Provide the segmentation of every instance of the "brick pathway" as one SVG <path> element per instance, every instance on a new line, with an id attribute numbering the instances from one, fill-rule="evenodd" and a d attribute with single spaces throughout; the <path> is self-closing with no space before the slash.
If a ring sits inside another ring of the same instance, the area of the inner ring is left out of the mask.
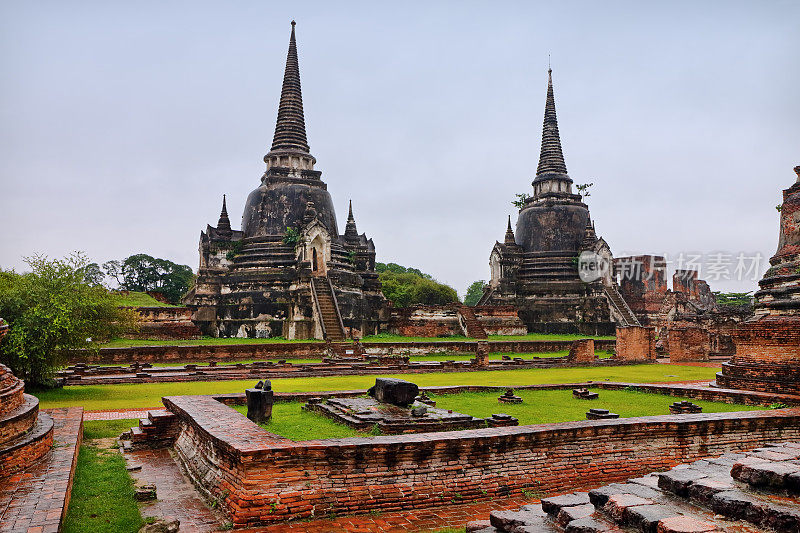
<path id="1" fill-rule="evenodd" d="M 180 533 L 202 533 L 218 531 L 226 520 L 222 514 L 207 507 L 188 478 L 183 473 L 168 449 L 133 451 L 124 454 L 129 464 L 137 464 L 142 466 L 141 470 L 131 472 L 131 476 L 140 484 L 152 484 L 156 485 L 157 501 L 144 503 L 140 508 L 142 516 L 169 517 L 180 520 Z"/>
<path id="2" fill-rule="evenodd" d="M 78 448 L 81 440 L 81 425 L 83 409 L 79 407 L 44 410 L 54 419 L 54 446 L 41 460 L 25 471 L 0 480 L 0 533 L 58 533 L 62 519 L 65 515 L 72 483 Z"/>
<path id="3" fill-rule="evenodd" d="M 139 408 L 135 409 L 125 409 L 102 411 L 90 411 L 84 413 L 84 421 L 91 421 L 114 420 L 132 418 L 146 418 L 148 410 L 155 410 L 164 408 L 163 407 L 154 407 L 144 410 Z"/>

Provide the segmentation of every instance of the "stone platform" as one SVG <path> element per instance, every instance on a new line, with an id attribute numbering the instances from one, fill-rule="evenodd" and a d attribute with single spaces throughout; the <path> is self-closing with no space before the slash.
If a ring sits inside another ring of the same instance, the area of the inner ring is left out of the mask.
<path id="1" fill-rule="evenodd" d="M 614 483 L 586 492 L 581 492 L 541 499 L 540 505 L 526 505 L 515 511 L 493 511 L 489 521 L 470 522 L 465 530 L 476 533 L 545 532 L 588 533 L 635 531 L 650 533 L 772 532 L 787 533 L 800 531 L 800 453 L 800 441 L 771 444 L 745 453 L 727 453 L 721 456 L 679 465 L 666 472 L 654 473 L 620 483 Z"/>
<path id="2" fill-rule="evenodd" d="M 0 479 L 0 533 L 23 532 L 57 533 L 65 516 L 70 497 L 79 448 L 82 437 L 82 427 L 83 409 L 79 407 L 44 410 L 53 425 L 53 446 L 36 463 L 22 471 Z"/>
<path id="3" fill-rule="evenodd" d="M 319 413 L 355 429 L 364 430 L 376 426 L 385 434 L 416 433 L 439 431 L 448 431 L 480 428 L 518 425 L 517 418 L 507 419 L 495 417 L 484 419 L 448 410 L 436 408 L 417 402 L 408 407 L 403 407 L 379 402 L 371 398 L 331 398 L 323 401 L 311 400 L 302 409 Z M 425 413 L 417 416 L 412 412 L 423 407 Z"/>

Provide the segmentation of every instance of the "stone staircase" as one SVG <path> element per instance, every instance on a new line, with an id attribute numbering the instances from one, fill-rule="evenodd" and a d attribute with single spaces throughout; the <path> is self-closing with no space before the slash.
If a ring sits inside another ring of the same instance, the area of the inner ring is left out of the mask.
<path id="1" fill-rule="evenodd" d="M 486 340 L 488 336 L 485 330 L 475 315 L 471 307 L 464 305 L 456 306 L 456 309 L 460 324 L 465 334 L 465 336 L 481 340 Z"/>
<path id="2" fill-rule="evenodd" d="M 519 280 L 537 282 L 535 281 L 550 282 L 554 280 L 575 281 L 579 280 L 577 269 L 574 258 L 563 253 L 559 252 L 527 252 L 524 257 L 522 267 L 519 273 Z"/>
<path id="3" fill-rule="evenodd" d="M 615 310 L 623 323 L 620 325 L 627 326 L 640 326 L 641 324 L 624 299 L 614 286 L 604 286 L 604 290 L 608 300 Z"/>
<path id="4" fill-rule="evenodd" d="M 233 262 L 236 268 L 248 269 L 271 268 L 279 268 L 296 264 L 295 246 L 283 243 L 283 236 L 265 236 L 245 240 L 240 252 L 233 258 Z"/>
<path id="5" fill-rule="evenodd" d="M 147 417 L 139 419 L 139 425 L 120 435 L 120 439 L 125 450 L 157 449 L 172 446 L 178 434 L 177 416 L 165 410 L 148 411 Z"/>
<path id="6" fill-rule="evenodd" d="M 541 499 L 541 504 L 523 506 L 519 511 L 492 511 L 489 521 L 478 521 L 467 524 L 466 532 L 495 533 L 551 532 L 580 533 L 621 532 L 663 533 L 760 532 L 795 533 L 800 531 L 800 443 L 773 444 L 745 453 L 728 453 L 719 457 L 677 466 L 667 472 L 651 474 L 622 483 L 613 483 L 593 490 Z"/>
<path id="7" fill-rule="evenodd" d="M 18 378 L 5 366 L 0 364 L 0 478 L 23 470 L 40 459 L 50 450 L 53 439 L 54 421 L 49 415 L 39 412 L 39 402 L 37 398 L 24 393 L 24 382 Z"/>
<path id="8" fill-rule="evenodd" d="M 346 336 L 333 289 L 327 277 L 313 277 L 312 282 L 313 292 L 317 309 L 322 320 L 324 338 L 333 342 L 342 342 L 346 340 Z"/>

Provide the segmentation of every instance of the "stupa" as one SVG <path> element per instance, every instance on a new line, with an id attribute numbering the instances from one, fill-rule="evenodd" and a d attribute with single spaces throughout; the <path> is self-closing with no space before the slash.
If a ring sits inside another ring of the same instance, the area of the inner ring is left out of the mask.
<path id="1" fill-rule="evenodd" d="M 312 338 L 340 341 L 348 337 L 376 334 L 387 321 L 387 306 L 375 268 L 375 248 L 372 239 L 358 233 L 351 203 L 344 234 L 339 234 L 333 201 L 309 148 L 305 125 L 294 20 L 292 26 L 275 131 L 271 148 L 264 158 L 267 167 L 260 184 L 247 198 L 240 230 L 232 229 L 224 199 L 217 227 L 208 226 L 200 238 L 200 262 L 196 284 L 184 301 L 193 311 L 193 321 L 210 336 Z"/>

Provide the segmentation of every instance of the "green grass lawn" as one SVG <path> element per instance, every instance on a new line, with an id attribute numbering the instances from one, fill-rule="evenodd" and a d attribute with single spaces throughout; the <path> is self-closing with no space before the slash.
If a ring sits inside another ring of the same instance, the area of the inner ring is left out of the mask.
<path id="1" fill-rule="evenodd" d="M 437 401 L 437 408 L 448 409 L 484 419 L 496 413 L 509 414 L 519 419 L 520 425 L 541 424 L 585 420 L 585 412 L 592 407 L 604 408 L 619 414 L 623 418 L 631 417 L 669 414 L 668 407 L 672 402 L 689 399 L 641 392 L 591 389 L 601 395 L 599 399 L 590 401 L 575 399 L 570 390 L 534 391 L 515 391 L 523 400 L 523 404 L 502 404 L 498 402 L 499 392 L 464 393 L 446 395 L 429 395 Z M 371 436 L 372 432 L 355 430 L 319 414 L 303 411 L 301 402 L 278 403 L 273 406 L 273 418 L 262 428 L 295 441 L 358 436 Z M 757 410 L 761 407 L 690 399 L 707 413 Z M 236 410 L 246 416 L 246 406 L 235 406 Z"/>
<path id="2" fill-rule="evenodd" d="M 127 295 L 119 294 L 119 301 L 118 305 L 122 306 L 143 307 L 180 307 L 178 306 L 161 302 L 144 292 L 131 291 Z"/>
<path id="3" fill-rule="evenodd" d="M 134 497 L 133 481 L 127 471 L 124 459 L 116 449 L 92 445 L 88 439 L 80 448 L 69 507 L 62 531 L 66 533 L 135 533 L 144 523 Z"/>
<path id="4" fill-rule="evenodd" d="M 647 364 L 610 367 L 585 367 L 466 372 L 386 375 L 392 377 L 411 380 L 421 386 L 469 385 L 475 384 L 505 386 L 551 383 L 568 383 L 592 380 L 596 381 L 655 382 L 700 380 L 713 380 L 718 369 L 706 367 L 674 365 Z M 106 385 L 82 385 L 44 391 L 30 392 L 39 398 L 41 409 L 61 407 L 82 406 L 87 410 L 96 410 L 159 407 L 161 396 L 182 395 L 200 395 L 242 392 L 259 380 L 255 378 L 246 380 L 199 382 L 157 383 Z M 374 384 L 375 376 L 348 375 L 344 376 L 272 379 L 273 389 L 280 392 L 292 392 L 366 389 Z"/>

